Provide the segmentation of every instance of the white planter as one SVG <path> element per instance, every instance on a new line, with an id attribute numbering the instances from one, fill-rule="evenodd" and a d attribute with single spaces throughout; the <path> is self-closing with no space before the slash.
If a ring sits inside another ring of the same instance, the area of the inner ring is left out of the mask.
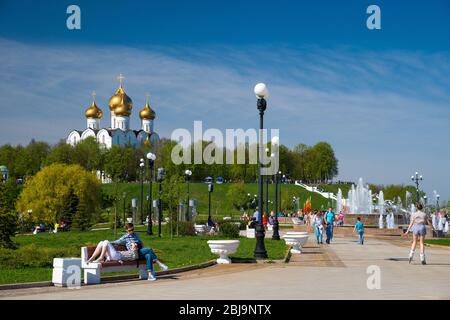
<path id="1" fill-rule="evenodd" d="M 310 233 L 306 232 L 302 232 L 290 231 L 291 232 L 286 232 L 286 235 L 307 235 Z"/>
<path id="2" fill-rule="evenodd" d="M 293 254 L 297 254 L 301 253 L 302 246 L 306 243 L 308 239 L 308 235 L 287 234 L 281 237 L 285 240 L 286 244 L 292 246 L 291 251 L 289 251 Z"/>
<path id="3" fill-rule="evenodd" d="M 219 255 L 220 257 L 216 260 L 218 264 L 231 264 L 231 259 L 227 256 L 236 252 L 239 246 L 240 242 L 239 240 L 210 240 L 207 242 L 210 248 L 212 253 Z"/>

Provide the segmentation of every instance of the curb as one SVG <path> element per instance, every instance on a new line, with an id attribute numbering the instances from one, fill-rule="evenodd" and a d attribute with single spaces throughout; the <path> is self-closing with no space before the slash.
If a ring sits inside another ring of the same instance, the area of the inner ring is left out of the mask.
<path id="1" fill-rule="evenodd" d="M 291 254 L 292 256 L 291 250 L 292 246 L 288 246 L 287 252 L 286 252 L 284 260 L 284 263 L 288 263 L 290 262 Z"/>
<path id="2" fill-rule="evenodd" d="M 190 271 L 206 268 L 217 264 L 216 260 L 212 260 L 200 264 L 183 267 L 178 268 L 170 270 L 156 272 L 156 276 L 161 276 L 175 274 Z M 45 281 L 43 282 L 20 283 L 16 284 L 8 284 L 0 285 L 0 291 L 4 290 L 25 289 L 31 288 L 50 287 L 55 287 L 51 281 Z M 129 280 L 138 279 L 140 275 L 119 275 L 117 276 L 110 276 L 102 277 L 102 283 L 112 282 L 117 281 Z M 82 286 L 85 286 L 82 282 Z"/>

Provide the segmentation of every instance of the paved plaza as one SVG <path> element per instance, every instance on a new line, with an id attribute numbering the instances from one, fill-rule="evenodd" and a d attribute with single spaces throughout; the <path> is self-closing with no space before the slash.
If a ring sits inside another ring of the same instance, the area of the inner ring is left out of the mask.
<path id="1" fill-rule="evenodd" d="M 118 283 L 112 283 L 90 286 L 84 286 L 80 289 L 72 290 L 54 287 L 0 291 L 0 298 L 7 299 L 161 299 L 198 299 L 202 300 L 213 299 L 450 299 L 450 250 L 446 248 L 427 248 L 428 265 L 422 266 L 417 258 L 410 266 L 406 258 L 409 251 L 407 240 L 387 240 L 368 238 L 364 246 L 357 245 L 355 237 L 337 237 L 330 246 L 326 245 L 318 246 L 310 240 L 301 255 L 294 255 L 289 263 L 270 263 L 219 265 L 204 269 L 167 276 L 162 276 L 155 282 L 150 282 L 137 280 Z M 367 280 L 370 275 L 367 271 L 368 266 L 379 266 L 381 289 L 368 289 Z"/>

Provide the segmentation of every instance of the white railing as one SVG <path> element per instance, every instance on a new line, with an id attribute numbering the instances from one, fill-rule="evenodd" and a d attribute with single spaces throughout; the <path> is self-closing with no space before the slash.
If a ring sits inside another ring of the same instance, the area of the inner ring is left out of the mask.
<path id="1" fill-rule="evenodd" d="M 330 199 L 337 200 L 337 196 L 330 192 L 325 192 L 319 191 L 317 187 L 311 186 L 295 181 L 295 185 L 299 186 L 310 192 L 313 192 L 318 194 L 327 199 Z"/>

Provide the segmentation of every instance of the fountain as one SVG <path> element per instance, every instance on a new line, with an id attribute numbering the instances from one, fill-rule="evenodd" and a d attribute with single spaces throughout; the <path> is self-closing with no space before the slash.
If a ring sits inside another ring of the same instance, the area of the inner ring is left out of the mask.
<path id="1" fill-rule="evenodd" d="M 350 190 L 349 190 L 347 203 L 348 207 L 348 213 L 353 214 L 368 214 L 372 213 L 373 209 L 372 202 L 372 192 L 369 188 L 364 186 L 362 178 L 359 178 L 356 188 L 353 184 Z"/>
<path id="2" fill-rule="evenodd" d="M 384 195 L 383 191 L 380 191 L 379 194 L 378 199 L 378 203 L 379 221 L 379 228 L 382 229 L 384 228 L 383 219 L 383 218 L 385 211 L 385 206 Z M 387 218 L 386 217 L 386 225 L 387 227 L 389 222 Z"/>
<path id="3" fill-rule="evenodd" d="M 339 187 L 336 198 L 336 212 L 338 213 L 342 211 L 343 209 L 343 202 L 342 195 L 342 191 Z"/>
<path id="4" fill-rule="evenodd" d="M 379 216 L 379 229 L 383 229 L 384 227 L 383 219 L 383 215 L 381 213 Z"/>

